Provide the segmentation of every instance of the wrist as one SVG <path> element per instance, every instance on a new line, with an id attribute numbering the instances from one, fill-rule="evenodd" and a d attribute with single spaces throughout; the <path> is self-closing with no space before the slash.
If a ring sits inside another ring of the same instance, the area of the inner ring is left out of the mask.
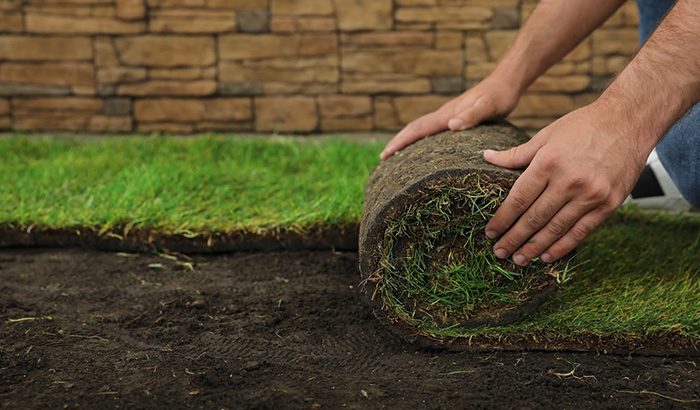
<path id="1" fill-rule="evenodd" d="M 518 100 L 523 95 L 531 83 L 527 78 L 523 70 L 517 68 L 512 64 L 505 62 L 500 62 L 492 72 L 485 80 L 499 84 L 506 87 L 515 94 Z"/>
<path id="2" fill-rule="evenodd" d="M 646 159 L 658 142 L 663 136 L 665 132 L 661 132 L 660 128 L 654 120 L 652 115 L 647 115 L 640 112 L 639 106 L 623 94 L 605 92 L 597 100 L 585 107 L 590 113 L 590 121 L 598 124 L 598 128 L 603 130 L 602 133 L 613 139 L 618 144 L 623 144 L 634 148 L 642 160 Z"/>

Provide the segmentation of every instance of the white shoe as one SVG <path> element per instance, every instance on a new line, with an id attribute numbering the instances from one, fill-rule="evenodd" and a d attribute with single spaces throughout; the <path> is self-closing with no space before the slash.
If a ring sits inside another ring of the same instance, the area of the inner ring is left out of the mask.
<path id="1" fill-rule="evenodd" d="M 636 204 L 640 208 L 654 210 L 664 210 L 672 212 L 683 212 L 691 209 L 693 207 L 683 197 L 668 173 L 663 166 L 657 155 L 656 149 L 654 149 L 649 157 L 646 165 L 636 185 L 628 197 L 623 204 L 632 203 Z"/>

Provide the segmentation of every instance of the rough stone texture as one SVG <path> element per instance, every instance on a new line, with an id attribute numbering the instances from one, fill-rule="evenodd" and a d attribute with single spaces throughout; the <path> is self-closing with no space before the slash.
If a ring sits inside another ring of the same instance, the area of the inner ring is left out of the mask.
<path id="1" fill-rule="evenodd" d="M 0 111 L 0 128 L 122 131 L 127 130 L 194 132 L 201 130 L 298 131 L 395 130 L 480 81 L 491 72 L 537 4 L 532 0 L 95 0 L 0 0 L 0 96 L 69 98 L 86 97 L 106 99 L 104 111 L 87 117 L 73 110 L 63 111 L 60 118 L 32 117 L 28 113 L 16 116 L 12 104 L 7 114 Z M 630 0 L 587 40 L 535 82 L 511 118 L 529 131 L 537 130 L 568 111 L 593 100 L 604 84 L 625 64 L 637 45 L 637 14 L 635 4 Z M 245 119 L 221 120 L 201 118 L 184 123 L 176 116 L 149 121 L 135 119 L 131 103 L 158 97 L 167 99 L 220 100 L 224 104 L 241 98 L 262 111 Z"/>
<path id="2" fill-rule="evenodd" d="M 308 132 L 316 130 L 318 123 L 318 113 L 315 99 L 310 97 L 302 96 L 294 96 L 292 97 L 261 97 L 256 99 L 255 103 L 256 123 L 255 125 L 257 130 L 268 132 Z"/>
<path id="3" fill-rule="evenodd" d="M 236 14 L 238 26 L 241 32 L 250 33 L 260 33 L 268 31 L 269 25 L 269 12 L 265 9 L 251 9 L 249 10 L 242 10 Z"/>

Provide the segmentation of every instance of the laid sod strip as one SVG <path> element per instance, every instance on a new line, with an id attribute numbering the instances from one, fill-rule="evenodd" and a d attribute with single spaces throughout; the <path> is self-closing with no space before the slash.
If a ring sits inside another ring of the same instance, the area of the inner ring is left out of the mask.
<path id="1" fill-rule="evenodd" d="M 508 260 L 503 261 L 493 256 L 493 241 L 484 235 L 485 226 L 501 204 L 521 172 L 494 167 L 482 159 L 483 150 L 490 147 L 501 149 L 512 148 L 528 140 L 523 132 L 508 124 L 491 124 L 456 133 L 449 131 L 418 141 L 402 151 L 400 156 L 391 158 L 375 168 L 370 176 L 366 187 L 360 236 L 360 265 L 366 291 L 376 306 L 378 316 L 385 315 L 388 321 L 408 336 L 443 343 L 453 335 L 458 337 L 468 329 L 509 324 L 532 312 L 555 293 L 569 278 L 568 262 L 549 264 L 534 260 L 528 267 L 521 267 Z"/>
<path id="2" fill-rule="evenodd" d="M 0 140 L 0 223 L 11 226 L 59 229 L 86 228 L 119 233 L 137 228 L 169 233 L 247 232 L 258 233 L 272 230 L 301 231 L 315 225 L 321 226 L 355 224 L 359 219 L 363 185 L 381 150 L 380 144 L 359 144 L 341 141 L 278 141 L 240 140 L 209 136 L 193 139 L 176 139 L 161 137 L 137 138 L 114 138 L 93 142 L 49 138 L 38 140 L 18 137 Z"/>
<path id="3" fill-rule="evenodd" d="M 365 181 L 382 148 L 381 144 L 366 145 L 339 141 L 309 142 L 254 141 L 206 136 L 187 140 L 167 138 L 110 138 L 99 141 L 13 138 L 0 140 L 0 226 L 40 235 L 43 228 L 122 235 L 126 229 L 147 229 L 182 236 L 239 230 L 251 232 L 307 232 L 311 227 L 359 223 Z M 436 336 L 450 342 L 455 336 L 474 345 L 551 348 L 645 348 L 692 347 L 700 338 L 700 221 L 697 217 L 658 215 L 627 209 L 618 212 L 586 241 L 570 265 L 575 267 L 572 278 L 535 312 L 508 326 L 445 330 Z"/>
<path id="4" fill-rule="evenodd" d="M 700 218 L 646 213 L 630 208 L 616 213 L 587 240 L 576 258 L 580 262 L 574 278 L 534 314 L 511 326 L 475 329 L 462 332 L 452 330 L 444 333 L 449 336 L 470 337 L 474 340 L 525 341 L 540 346 L 571 346 L 572 341 L 581 347 L 611 348 L 620 347 L 661 349 L 669 346 L 693 348 L 700 339 L 700 236 Z"/>

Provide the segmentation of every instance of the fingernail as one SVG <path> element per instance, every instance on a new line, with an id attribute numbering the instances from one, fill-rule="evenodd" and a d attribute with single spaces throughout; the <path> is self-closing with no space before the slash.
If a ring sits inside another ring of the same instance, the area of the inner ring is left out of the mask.
<path id="1" fill-rule="evenodd" d="M 462 130 L 466 127 L 463 120 L 458 118 L 454 118 L 449 121 L 448 125 L 451 129 Z"/>
<path id="2" fill-rule="evenodd" d="M 506 258 L 508 254 L 506 250 L 501 248 L 494 250 L 494 252 L 495 256 L 500 259 L 504 259 Z"/>
<path id="3" fill-rule="evenodd" d="M 545 253 L 540 256 L 540 260 L 546 263 L 548 263 L 552 261 L 552 258 L 550 254 L 546 253 Z"/>
<path id="4" fill-rule="evenodd" d="M 492 155 L 496 153 L 496 151 L 488 149 L 484 151 L 484 155 Z"/>
<path id="5" fill-rule="evenodd" d="M 527 264 L 527 258 L 520 254 L 517 254 L 513 256 L 513 261 L 518 265 L 522 266 L 526 266 Z"/>
<path id="6" fill-rule="evenodd" d="M 497 232 L 493 230 L 487 230 L 485 234 L 486 234 L 487 237 L 491 239 L 495 239 L 497 236 Z"/>

